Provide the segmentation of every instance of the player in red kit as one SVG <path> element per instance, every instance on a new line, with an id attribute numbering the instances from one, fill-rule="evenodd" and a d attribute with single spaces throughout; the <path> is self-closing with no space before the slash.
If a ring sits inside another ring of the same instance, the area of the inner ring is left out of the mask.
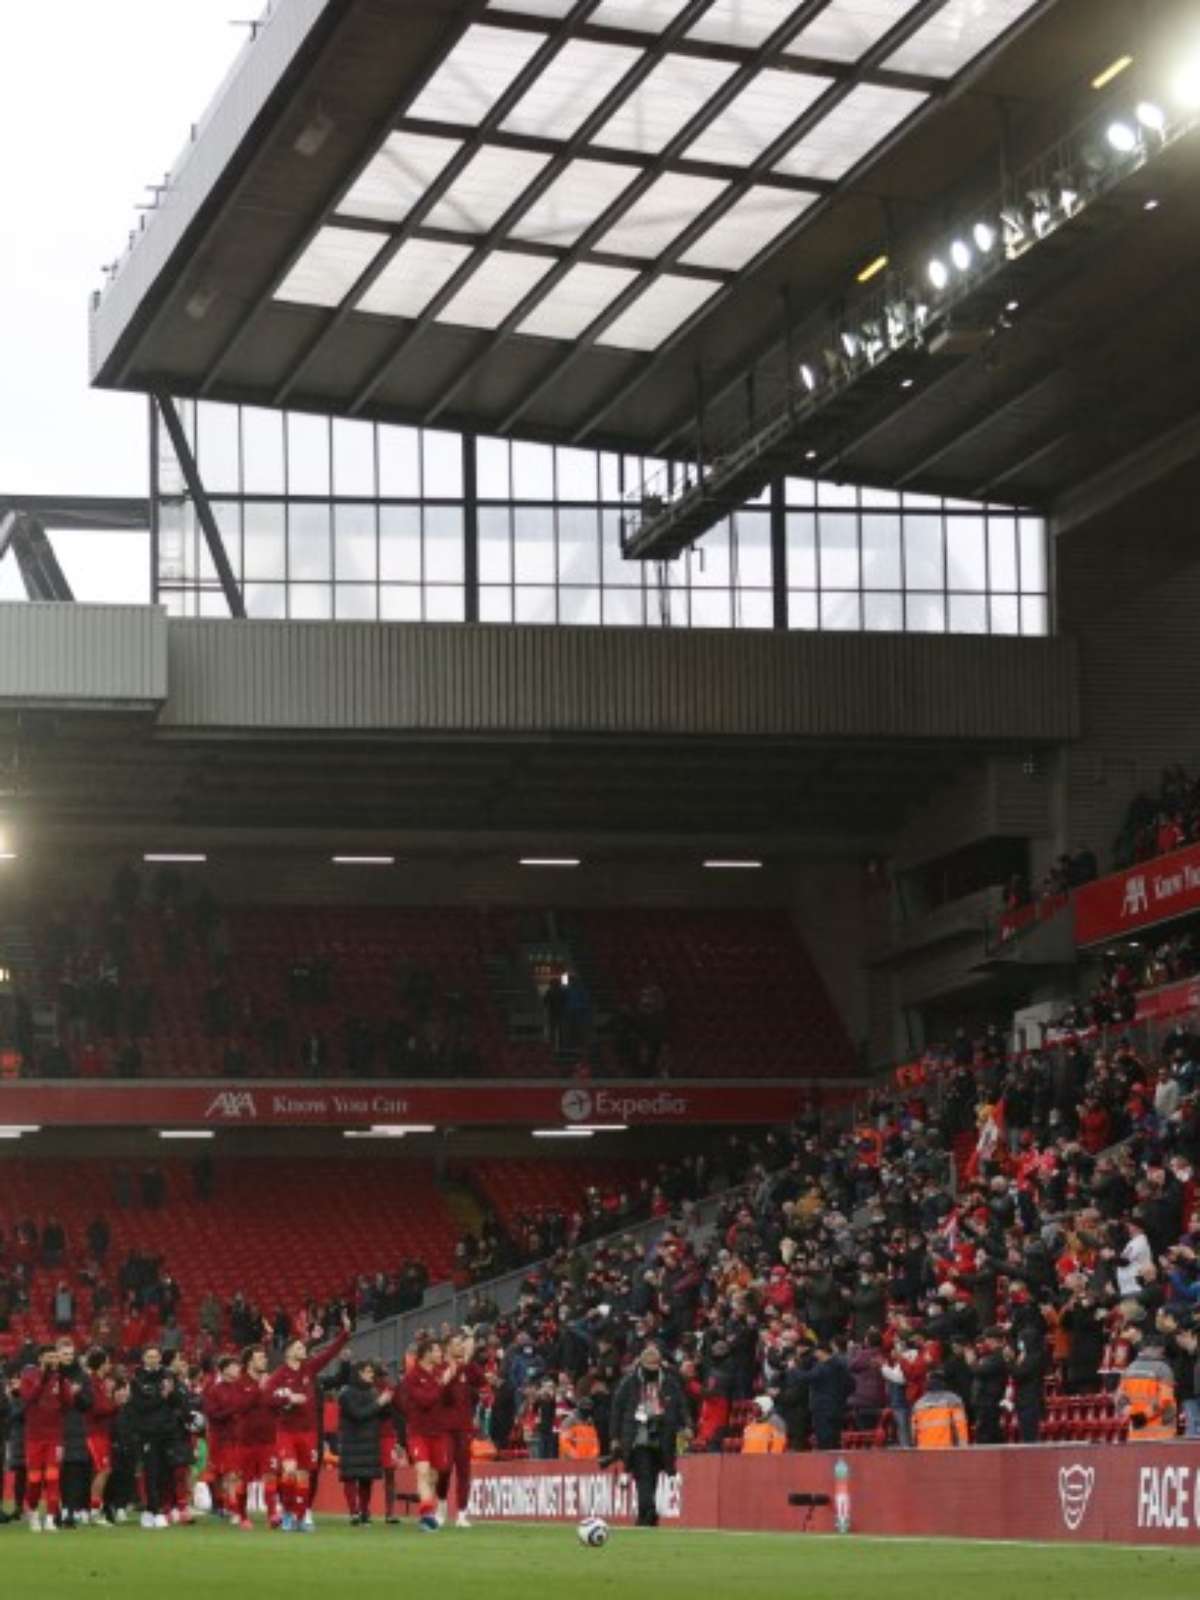
<path id="1" fill-rule="evenodd" d="M 471 1484 L 471 1446 L 475 1432 L 475 1415 L 485 1378 L 484 1370 L 474 1362 L 474 1339 L 464 1332 L 451 1338 L 446 1345 L 447 1365 L 444 1378 L 448 1434 L 448 1461 L 437 1480 L 438 1512 L 439 1521 L 444 1524 L 448 1514 L 448 1496 L 452 1475 L 455 1481 L 457 1508 L 456 1526 L 462 1530 L 471 1527 L 468 1512 Z"/>
<path id="2" fill-rule="evenodd" d="M 276 1453 L 280 1472 L 280 1496 L 284 1507 L 283 1531 L 310 1531 L 312 1521 L 308 1518 L 312 1480 L 317 1468 L 320 1437 L 320 1401 L 316 1379 L 348 1343 L 351 1331 L 349 1315 L 343 1312 L 343 1330 L 317 1354 L 309 1356 L 303 1340 L 292 1340 L 286 1348 L 283 1365 L 268 1379 L 265 1387 L 276 1409 L 277 1423 Z"/>
<path id="3" fill-rule="evenodd" d="M 449 1425 L 451 1414 L 447 1391 L 454 1370 L 444 1364 L 441 1344 L 429 1338 L 417 1341 L 414 1362 L 404 1381 L 404 1409 L 407 1422 L 407 1446 L 409 1458 L 416 1470 L 419 1501 L 419 1525 L 424 1531 L 433 1532 L 440 1527 L 437 1514 L 439 1476 L 450 1466 L 450 1444 Z"/>
<path id="4" fill-rule="evenodd" d="M 85 1363 L 92 1389 L 92 1406 L 85 1416 L 87 1443 L 92 1472 L 91 1499 L 92 1520 L 99 1526 L 107 1526 L 115 1517 L 111 1514 L 102 1517 L 102 1509 L 106 1503 L 106 1491 L 113 1464 L 113 1425 L 119 1409 L 111 1361 L 106 1351 L 94 1349 L 87 1357 Z"/>
<path id="5" fill-rule="evenodd" d="M 253 1393 L 244 1386 L 241 1360 L 235 1356 L 225 1356 L 218 1363 L 217 1381 L 210 1386 L 205 1397 L 204 1406 L 207 1423 L 208 1462 L 215 1508 L 229 1513 L 236 1527 L 250 1526 L 240 1509 L 242 1458 L 239 1433 L 242 1418 L 253 1402 Z"/>
<path id="6" fill-rule="evenodd" d="M 239 1381 L 244 1403 L 237 1422 L 238 1467 L 235 1503 L 231 1509 L 241 1529 L 249 1529 L 252 1525 L 248 1516 L 248 1488 L 254 1482 L 261 1483 L 270 1521 L 274 1527 L 280 1524 L 280 1511 L 277 1493 L 278 1464 L 276 1456 L 277 1412 L 266 1386 L 269 1362 L 265 1348 L 254 1346 L 244 1351 L 242 1359 L 243 1373 Z"/>
<path id="7" fill-rule="evenodd" d="M 60 1372 L 57 1350 L 52 1345 L 40 1348 L 38 1364 L 25 1369 L 21 1379 L 20 1394 L 24 1417 L 27 1484 L 25 1500 L 28 1524 L 32 1532 L 57 1531 L 61 1502 L 60 1488 L 64 1416 L 73 1403 L 74 1397 L 71 1386 Z M 38 1508 L 44 1496 L 46 1509 L 44 1520 L 39 1519 Z"/>

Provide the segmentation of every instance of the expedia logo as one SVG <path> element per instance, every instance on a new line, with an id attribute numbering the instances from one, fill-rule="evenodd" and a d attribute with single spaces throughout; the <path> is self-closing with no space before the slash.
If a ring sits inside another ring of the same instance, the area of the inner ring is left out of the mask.
<path id="1" fill-rule="evenodd" d="M 1085 1467 L 1077 1464 L 1059 1470 L 1059 1492 L 1065 1527 L 1072 1533 L 1078 1530 L 1084 1521 L 1095 1485 L 1095 1467 Z"/>
<path id="2" fill-rule="evenodd" d="M 577 1088 L 566 1091 L 563 1095 L 561 1104 L 563 1115 L 568 1122 L 584 1122 L 592 1115 L 593 1105 L 592 1095 L 583 1089 Z"/>
<path id="3" fill-rule="evenodd" d="M 205 1120 L 256 1120 L 258 1115 L 256 1103 L 253 1094 L 247 1091 L 223 1091 L 215 1096 L 205 1112 Z"/>

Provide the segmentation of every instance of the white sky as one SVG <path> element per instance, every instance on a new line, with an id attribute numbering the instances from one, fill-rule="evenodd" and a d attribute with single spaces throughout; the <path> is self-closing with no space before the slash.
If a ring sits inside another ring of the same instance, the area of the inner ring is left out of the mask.
<path id="1" fill-rule="evenodd" d="M 0 60 L 5 64 L 0 104 L 0 186 L 4 207 L 0 230 L 0 493 L 146 494 L 147 490 L 146 410 L 143 398 L 92 392 L 87 379 L 87 313 L 90 293 L 102 284 L 101 266 L 121 253 L 147 184 L 159 182 L 187 140 L 190 124 L 200 118 L 249 32 L 230 20 L 255 18 L 263 8 L 262 0 L 0 0 Z M 130 601 L 148 599 L 148 542 L 141 537 L 54 534 L 54 547 L 79 600 Z M 25 598 L 12 556 L 0 563 L 0 599 Z"/>

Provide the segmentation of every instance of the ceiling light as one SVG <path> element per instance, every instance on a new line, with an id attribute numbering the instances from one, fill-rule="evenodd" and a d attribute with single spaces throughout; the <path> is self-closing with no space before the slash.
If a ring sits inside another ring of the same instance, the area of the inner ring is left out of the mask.
<path id="1" fill-rule="evenodd" d="M 1172 86 L 1173 96 L 1185 109 L 1194 111 L 1200 108 L 1200 57 L 1188 62 L 1175 76 Z"/>
<path id="2" fill-rule="evenodd" d="M 176 1141 L 209 1141 L 215 1139 L 215 1130 L 161 1130 L 158 1135 L 161 1140 Z"/>
<path id="3" fill-rule="evenodd" d="M 927 276 L 932 286 L 939 291 L 944 290 L 949 282 L 949 272 L 944 262 L 938 258 L 934 258 L 928 263 Z"/>
<path id="4" fill-rule="evenodd" d="M 207 862 L 207 855 L 202 853 L 145 853 L 143 859 L 146 864 L 203 864 Z"/>
<path id="5" fill-rule="evenodd" d="M 1160 205 L 1160 201 L 1156 198 L 1149 198 L 1144 205 L 1144 210 L 1151 212 L 1157 210 Z"/>
<path id="6" fill-rule="evenodd" d="M 519 863 L 522 867 L 535 868 L 578 868 L 582 861 L 578 858 L 521 858 Z"/>
<path id="7" fill-rule="evenodd" d="M 886 269 L 889 263 L 889 257 L 885 254 L 881 254 L 862 269 L 857 276 L 857 282 L 861 284 L 868 283 Z"/>
<path id="8" fill-rule="evenodd" d="M 805 452 L 805 461 L 813 461 L 817 459 L 818 451 L 811 448 Z"/>
<path id="9" fill-rule="evenodd" d="M 0 1135 L 7 1137 L 19 1137 L 24 1135 L 35 1134 L 41 1131 L 40 1125 L 5 1125 L 0 1127 Z"/>
<path id="10" fill-rule="evenodd" d="M 1134 58 L 1130 55 L 1123 55 L 1114 61 L 1092 80 L 1092 88 L 1100 91 L 1113 81 L 1131 65 Z"/>
<path id="11" fill-rule="evenodd" d="M 957 239 L 951 244 L 950 254 L 953 265 L 961 272 L 966 272 L 970 268 L 972 260 L 972 253 L 967 243 L 961 239 Z"/>
<path id="12" fill-rule="evenodd" d="M 1106 129 L 1106 137 L 1110 146 L 1120 154 L 1130 154 L 1137 148 L 1138 140 L 1136 131 L 1127 121 L 1115 120 Z"/>
<path id="13" fill-rule="evenodd" d="M 12 1130 L 0 1129 L 0 1141 L 17 1141 L 22 1137 L 22 1133 Z"/>
<path id="14" fill-rule="evenodd" d="M 533 1130 L 532 1137 L 540 1139 L 589 1139 L 594 1136 L 592 1131 L 579 1127 L 571 1128 Z"/>
<path id="15" fill-rule="evenodd" d="M 1006 303 L 1006 311 L 1010 313 L 1015 313 L 1020 307 L 1020 302 L 1016 299 L 1012 299 Z"/>
<path id="16" fill-rule="evenodd" d="M 916 381 L 911 377 L 907 377 L 901 381 L 900 386 L 901 390 L 908 390 L 914 387 Z"/>
<path id="17" fill-rule="evenodd" d="M 437 1132 L 436 1125 L 372 1125 L 371 1131 L 382 1136 L 395 1137 L 401 1137 L 413 1134 L 431 1134 Z"/>
<path id="18" fill-rule="evenodd" d="M 15 861 L 19 858 L 15 852 L 7 851 L 0 851 L 0 862 L 10 862 Z"/>
<path id="19" fill-rule="evenodd" d="M 799 369 L 799 375 L 804 386 L 809 392 L 813 392 L 817 385 L 817 381 L 815 373 L 812 367 L 804 362 Z"/>
<path id="20" fill-rule="evenodd" d="M 1147 100 L 1139 103 L 1136 109 L 1137 120 L 1145 128 L 1161 136 L 1166 131 L 1166 117 L 1164 111 L 1157 105 Z"/>
<path id="21" fill-rule="evenodd" d="M 703 865 L 705 869 L 714 870 L 757 870 L 763 868 L 763 861 L 756 859 L 709 859 L 704 861 Z"/>
<path id="22" fill-rule="evenodd" d="M 982 254 L 988 254 L 994 247 L 997 237 L 997 229 L 990 223 L 981 220 L 974 225 L 973 236 L 976 246 Z"/>
<path id="23" fill-rule="evenodd" d="M 343 866 L 395 866 L 396 856 L 386 855 L 378 856 L 336 856 L 332 858 L 333 864 Z"/>
<path id="24" fill-rule="evenodd" d="M 599 1133 L 623 1131 L 628 1131 L 628 1124 L 576 1124 L 577 1131 L 584 1133 Z"/>

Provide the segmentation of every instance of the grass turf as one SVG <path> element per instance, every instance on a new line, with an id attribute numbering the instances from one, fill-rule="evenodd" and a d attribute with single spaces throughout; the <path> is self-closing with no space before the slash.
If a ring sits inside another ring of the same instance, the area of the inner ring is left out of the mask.
<path id="1" fill-rule="evenodd" d="M 0 1588 L 5 1596 L 46 1600 L 164 1600 L 372 1600 L 404 1591 L 449 1600 L 471 1593 L 493 1600 L 541 1600 L 566 1592 L 572 1600 L 688 1600 L 729 1593 L 742 1600 L 803 1596 L 803 1600 L 923 1600 L 962 1593 L 974 1600 L 1027 1600 L 1035 1585 L 1063 1600 L 1194 1600 L 1200 1583 L 1200 1551 L 1111 1547 L 882 1540 L 784 1535 L 733 1535 L 616 1529 L 605 1549 L 585 1549 L 568 1526 L 479 1526 L 469 1531 L 423 1535 L 410 1523 L 399 1530 L 380 1524 L 360 1531 L 327 1519 L 314 1536 L 244 1534 L 215 1524 L 150 1533 L 135 1527 L 35 1537 L 19 1525 L 0 1529 Z"/>

